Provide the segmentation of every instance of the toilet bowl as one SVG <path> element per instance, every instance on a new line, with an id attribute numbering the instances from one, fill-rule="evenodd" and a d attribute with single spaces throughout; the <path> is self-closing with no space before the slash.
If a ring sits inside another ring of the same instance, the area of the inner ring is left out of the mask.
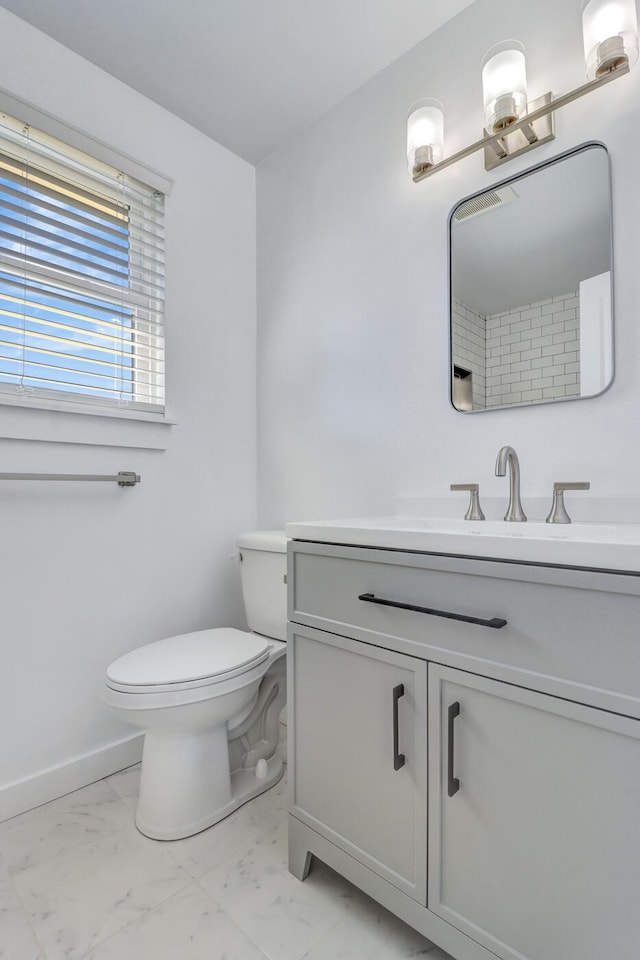
<path id="1" fill-rule="evenodd" d="M 266 626 L 271 635 L 228 628 L 214 628 L 171 637 L 145 645 L 124 655 L 108 667 L 102 700 L 125 721 L 145 731 L 136 825 L 143 834 L 158 840 L 178 839 L 198 833 L 229 815 L 242 804 L 275 784 L 284 774 L 283 760 L 278 751 L 280 714 L 286 699 L 286 589 L 285 584 L 286 544 L 283 532 L 260 532 L 239 537 L 242 582 L 249 627 Z"/>

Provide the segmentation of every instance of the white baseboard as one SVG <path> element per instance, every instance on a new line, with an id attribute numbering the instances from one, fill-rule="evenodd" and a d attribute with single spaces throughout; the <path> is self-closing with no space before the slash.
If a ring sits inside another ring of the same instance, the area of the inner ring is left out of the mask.
<path id="1" fill-rule="evenodd" d="M 0 787 L 0 822 L 11 818 L 117 772 L 140 761 L 142 754 L 144 734 L 137 734 L 126 739 L 81 756 L 63 764 L 44 770 L 33 776 Z"/>

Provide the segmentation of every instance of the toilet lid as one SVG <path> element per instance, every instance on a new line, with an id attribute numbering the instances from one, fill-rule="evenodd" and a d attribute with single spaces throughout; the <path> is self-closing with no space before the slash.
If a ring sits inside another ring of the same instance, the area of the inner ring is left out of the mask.
<path id="1" fill-rule="evenodd" d="M 230 628 L 215 628 L 167 638 L 145 645 L 126 654 L 112 663 L 107 670 L 107 680 L 121 685 L 142 686 L 175 684 L 206 679 L 222 679 L 231 672 L 235 674 L 244 668 L 249 669 L 266 659 L 269 653 L 270 645 L 267 639 L 258 635 Z"/>

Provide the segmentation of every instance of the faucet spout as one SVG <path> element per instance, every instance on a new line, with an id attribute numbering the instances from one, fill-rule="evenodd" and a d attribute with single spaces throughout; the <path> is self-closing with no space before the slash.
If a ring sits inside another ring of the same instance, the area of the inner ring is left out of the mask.
<path id="1" fill-rule="evenodd" d="M 507 465 L 509 469 L 510 501 L 504 520 L 511 522 L 525 522 L 527 518 L 523 510 L 520 497 L 520 467 L 518 457 L 513 447 L 506 445 L 501 448 L 497 457 L 495 471 L 496 476 L 506 476 Z"/>

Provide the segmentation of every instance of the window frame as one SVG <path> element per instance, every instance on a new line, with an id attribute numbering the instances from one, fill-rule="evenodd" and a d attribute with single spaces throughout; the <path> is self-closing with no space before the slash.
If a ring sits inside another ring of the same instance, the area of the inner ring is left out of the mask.
<path id="1" fill-rule="evenodd" d="M 163 450 L 167 445 L 164 428 L 178 422 L 168 412 L 166 395 L 163 413 L 138 408 L 91 402 L 89 397 L 80 401 L 67 399 L 62 391 L 59 396 L 41 393 L 19 396 L 0 391 L 0 437 L 54 441 L 149 447 Z M 0 111 L 20 120 L 67 145 L 119 170 L 164 195 L 167 200 L 174 182 L 169 177 L 7 92 L 0 89 Z"/>

